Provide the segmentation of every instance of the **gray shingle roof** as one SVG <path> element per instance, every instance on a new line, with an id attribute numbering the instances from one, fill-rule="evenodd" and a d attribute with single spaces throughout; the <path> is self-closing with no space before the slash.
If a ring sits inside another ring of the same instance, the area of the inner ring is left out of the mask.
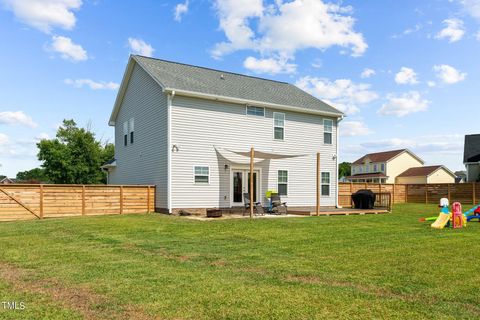
<path id="1" fill-rule="evenodd" d="M 169 89 L 189 91 L 204 94 L 215 95 L 233 98 L 256 101 L 287 106 L 301 108 L 307 111 L 316 111 L 335 114 L 342 115 L 340 111 L 307 93 L 292 84 L 249 76 L 223 71 L 151 58 L 135 55 L 134 58 L 143 67 L 165 87 Z"/>
<path id="2" fill-rule="evenodd" d="M 465 135 L 464 156 L 464 163 L 471 162 L 480 162 L 480 134 L 476 134 L 472 135 Z"/>

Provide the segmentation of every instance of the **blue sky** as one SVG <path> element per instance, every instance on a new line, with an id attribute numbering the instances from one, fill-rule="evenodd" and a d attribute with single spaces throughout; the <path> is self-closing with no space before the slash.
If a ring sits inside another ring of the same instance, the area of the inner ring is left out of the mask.
<path id="1" fill-rule="evenodd" d="M 130 53 L 149 55 L 154 57 L 285 81 L 293 83 L 346 112 L 348 117 L 342 122 L 341 161 L 352 161 L 364 153 L 408 147 L 430 164 L 444 164 L 454 171 L 462 169 L 463 135 L 478 132 L 480 65 L 480 0 L 384 1 L 346 1 L 298 0 L 283 1 L 239 0 L 140 1 L 74 0 L 0 0 L 0 142 L 0 173 L 14 177 L 17 172 L 37 167 L 35 142 L 42 138 L 54 137 L 56 129 L 64 118 L 73 118 L 81 126 L 90 126 L 103 141 L 112 141 L 113 129 L 106 124 Z"/>

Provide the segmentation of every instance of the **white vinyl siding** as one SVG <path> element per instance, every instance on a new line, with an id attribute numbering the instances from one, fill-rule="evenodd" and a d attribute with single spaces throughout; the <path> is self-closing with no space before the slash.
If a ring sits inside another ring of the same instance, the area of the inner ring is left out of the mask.
<path id="1" fill-rule="evenodd" d="M 284 140 L 285 136 L 285 114 L 283 113 L 274 112 L 273 114 L 274 124 L 274 139 L 277 140 Z"/>
<path id="2" fill-rule="evenodd" d="M 162 91 L 161 87 L 137 64 L 133 69 L 119 112 L 115 121 L 115 151 L 116 167 L 109 175 L 109 184 L 149 184 L 156 185 L 156 195 L 155 208 L 167 208 L 168 193 L 167 184 L 168 171 L 167 144 L 167 97 Z M 135 139 L 134 144 L 130 144 L 129 129 L 129 123 L 131 119 L 131 131 L 135 131 Z M 123 147 L 125 136 L 128 143 L 128 147 Z M 132 120 L 135 119 L 135 128 Z"/>
<path id="3" fill-rule="evenodd" d="M 209 167 L 207 166 L 195 166 L 194 169 L 194 183 L 199 184 L 208 184 L 209 182 Z"/>
<path id="4" fill-rule="evenodd" d="M 315 206 L 316 192 L 316 152 L 322 152 L 321 172 L 332 172 L 330 197 L 322 197 L 321 206 L 334 206 L 336 191 L 336 161 L 331 155 L 336 153 L 336 120 L 333 127 L 333 145 L 323 145 L 323 117 L 313 115 L 266 108 L 264 117 L 250 117 L 246 119 L 244 105 L 184 97 L 176 95 L 172 102 L 172 140 L 178 147 L 178 152 L 172 153 L 172 208 L 221 208 L 230 207 L 232 176 L 232 169 L 248 170 L 248 157 L 245 161 L 235 163 L 224 157 L 223 150 L 248 152 L 253 145 L 256 151 L 292 155 L 305 155 L 299 157 L 261 161 L 257 159 L 255 169 L 260 170 L 259 200 L 266 205 L 269 201 L 264 197 L 266 190 L 277 190 L 277 170 L 288 170 L 288 195 L 284 200 L 291 206 Z M 284 113 L 287 120 L 288 133 L 285 141 L 272 141 L 273 113 Z M 193 166 L 209 165 L 209 185 L 191 183 Z M 137 126 L 141 123 L 137 119 Z"/>
<path id="5" fill-rule="evenodd" d="M 329 119 L 325 119 L 323 120 L 324 130 L 324 144 L 333 144 L 333 120 Z"/>
<path id="6" fill-rule="evenodd" d="M 265 108 L 262 107 L 248 106 L 246 108 L 246 114 L 248 115 L 259 116 L 264 117 L 265 115 Z"/>
<path id="7" fill-rule="evenodd" d="M 280 196 L 287 196 L 288 194 L 288 171 L 286 170 L 278 170 L 277 175 L 277 191 Z"/>
<path id="8" fill-rule="evenodd" d="M 324 196 L 330 196 L 331 183 L 330 172 L 322 172 L 321 175 L 321 195 Z"/>

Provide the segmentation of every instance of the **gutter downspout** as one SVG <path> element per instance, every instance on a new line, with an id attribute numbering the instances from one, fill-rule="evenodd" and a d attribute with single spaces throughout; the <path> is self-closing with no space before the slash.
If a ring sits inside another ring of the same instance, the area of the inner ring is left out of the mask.
<path id="1" fill-rule="evenodd" d="M 339 204 L 339 173 L 338 175 L 339 169 L 339 142 L 340 130 L 339 123 L 343 120 L 344 116 L 342 115 L 341 117 L 337 118 L 337 123 L 336 142 L 336 175 L 335 173 L 336 181 L 336 195 L 335 204 L 336 208 L 342 208 Z"/>
<path id="2" fill-rule="evenodd" d="M 171 214 L 172 212 L 172 154 L 172 133 L 171 118 L 171 114 L 172 102 L 175 95 L 175 91 L 170 92 L 172 93 L 168 93 L 167 98 L 167 143 L 168 151 L 167 149 L 168 154 L 167 185 L 167 205 L 168 213 Z"/>

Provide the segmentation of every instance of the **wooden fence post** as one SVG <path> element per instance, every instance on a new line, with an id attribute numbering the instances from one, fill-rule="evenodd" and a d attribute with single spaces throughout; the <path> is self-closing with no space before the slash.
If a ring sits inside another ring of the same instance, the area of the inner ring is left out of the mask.
<path id="1" fill-rule="evenodd" d="M 123 214 L 123 186 L 120 186 L 120 214 Z"/>
<path id="2" fill-rule="evenodd" d="M 425 184 L 425 203 L 428 204 L 428 184 Z"/>
<path id="3" fill-rule="evenodd" d="M 147 213 L 150 213 L 150 186 L 147 186 Z"/>
<path id="4" fill-rule="evenodd" d="M 392 204 L 395 204 L 395 195 L 396 189 L 396 185 L 394 182 L 393 186 L 392 195 L 393 201 L 392 199 Z"/>
<path id="5" fill-rule="evenodd" d="M 473 198 L 472 196 L 473 200 L 473 205 L 477 204 L 476 203 L 476 182 L 473 182 L 472 185 L 473 193 L 472 191 Z"/>
<path id="6" fill-rule="evenodd" d="M 40 200 L 39 198 L 40 203 L 39 207 L 40 215 L 40 219 L 43 219 L 44 215 L 44 205 L 43 201 L 44 199 L 44 195 L 43 184 L 40 184 L 40 194 L 39 192 Z"/>
<path id="7" fill-rule="evenodd" d="M 407 183 L 405 186 L 405 203 L 408 203 L 408 196 L 409 186 Z"/>
<path id="8" fill-rule="evenodd" d="M 85 185 L 82 185 L 82 215 L 85 215 Z"/>
<path id="9" fill-rule="evenodd" d="M 319 216 L 320 212 L 320 208 L 321 188 L 321 163 L 320 152 L 317 152 L 317 156 L 316 179 L 316 216 Z"/>
<path id="10" fill-rule="evenodd" d="M 350 181 L 350 206 L 353 208 L 354 207 L 353 200 L 351 196 L 353 193 L 353 183 L 354 182 Z"/>
<path id="11" fill-rule="evenodd" d="M 448 198 L 450 204 L 451 202 L 451 188 L 450 184 L 447 184 L 448 190 Z"/>

